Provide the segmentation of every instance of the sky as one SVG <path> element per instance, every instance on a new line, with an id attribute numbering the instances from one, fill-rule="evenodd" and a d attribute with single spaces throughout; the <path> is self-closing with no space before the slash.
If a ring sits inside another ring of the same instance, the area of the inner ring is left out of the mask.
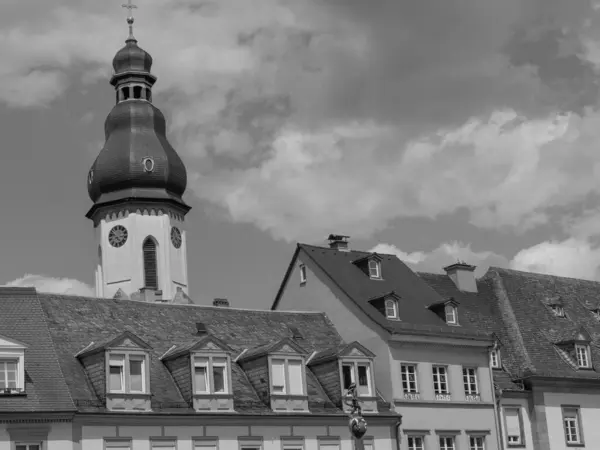
<path id="1" fill-rule="evenodd" d="M 135 32 L 139 45 L 154 56 L 154 102 L 167 116 L 169 138 L 188 168 L 188 190 L 184 198 L 193 208 L 187 217 L 190 293 L 195 302 L 209 305 L 214 297 L 226 297 L 234 307 L 269 308 L 298 242 L 324 245 L 328 233 L 351 235 L 351 248 L 396 254 L 416 270 L 440 272 L 443 266 L 459 259 L 478 266 L 478 276 L 491 266 L 600 280 L 600 2 L 556 0 L 369 0 L 137 0 Z M 0 166 L 0 284 L 33 285 L 42 291 L 89 295 L 92 291 L 95 248 L 92 224 L 84 216 L 91 205 L 86 188 L 87 171 L 104 143 L 103 122 L 115 102 L 110 80 L 112 58 L 128 36 L 122 0 L 3 0 L 0 9 L 0 128 L 2 155 Z"/>

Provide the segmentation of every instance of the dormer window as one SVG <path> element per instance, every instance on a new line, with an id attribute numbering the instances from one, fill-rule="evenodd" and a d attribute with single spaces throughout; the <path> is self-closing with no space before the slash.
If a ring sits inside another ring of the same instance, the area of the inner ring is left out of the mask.
<path id="1" fill-rule="evenodd" d="M 588 345 L 580 344 L 575 344 L 575 352 L 577 363 L 578 368 L 591 368 L 590 359 L 590 349 Z"/>
<path id="2" fill-rule="evenodd" d="M 456 325 L 458 324 L 457 315 L 457 308 L 452 304 L 449 304 L 445 305 L 445 315 L 446 323 L 450 325 Z"/>
<path id="3" fill-rule="evenodd" d="M 594 315 L 595 319 L 600 320 L 600 308 L 598 309 L 596 309 L 592 310 L 592 314 Z"/>
<path id="4" fill-rule="evenodd" d="M 564 309 L 562 305 L 554 304 L 555 305 L 550 305 L 552 311 L 555 316 L 560 317 L 564 317 L 565 315 Z"/>
<path id="5" fill-rule="evenodd" d="M 301 284 L 305 284 L 307 280 L 307 270 L 305 265 L 303 264 L 302 263 L 299 267 L 300 278 L 300 282 Z"/>
<path id="6" fill-rule="evenodd" d="M 271 391 L 273 394 L 294 395 L 305 395 L 304 365 L 301 359 L 284 358 L 278 359 L 273 358 L 271 361 Z"/>
<path id="7" fill-rule="evenodd" d="M 373 279 L 380 279 L 381 277 L 381 271 L 380 262 L 374 259 L 370 259 L 368 262 L 369 276 Z"/>
<path id="8" fill-rule="evenodd" d="M 193 376 L 194 392 L 197 394 L 227 394 L 229 391 L 228 368 L 228 362 L 226 357 L 218 357 L 210 355 L 205 357 L 199 356 L 194 356 L 194 378 Z"/>
<path id="9" fill-rule="evenodd" d="M 342 364 L 342 385 L 344 390 L 347 391 L 350 386 L 354 383 L 356 384 L 357 392 L 359 396 L 364 396 L 371 397 L 373 391 L 372 387 L 371 366 L 370 362 L 356 362 L 344 361 Z"/>
<path id="10" fill-rule="evenodd" d="M 27 346 L 22 343 L 0 335 L 0 395 L 13 395 L 22 393 L 25 387 L 24 353 Z"/>
<path id="11" fill-rule="evenodd" d="M 499 349 L 492 349 L 490 353 L 490 363 L 492 368 L 496 369 L 500 369 L 501 367 L 501 362 L 500 353 Z"/>
<path id="12" fill-rule="evenodd" d="M 109 353 L 109 360 L 108 391 L 112 393 L 146 393 L 147 362 L 146 362 L 147 356 L 143 354 L 127 354 Z"/>
<path id="13" fill-rule="evenodd" d="M 394 299 L 386 299 L 385 302 L 385 309 L 386 317 L 389 319 L 397 319 L 399 318 L 398 309 L 398 304 L 396 300 Z"/>

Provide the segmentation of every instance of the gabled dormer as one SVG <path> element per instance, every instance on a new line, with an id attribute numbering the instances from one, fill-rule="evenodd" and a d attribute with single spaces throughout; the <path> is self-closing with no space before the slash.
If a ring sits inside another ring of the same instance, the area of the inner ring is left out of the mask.
<path id="1" fill-rule="evenodd" d="M 593 369 L 593 365 L 590 345 L 591 341 L 591 336 L 584 327 L 581 327 L 572 337 L 555 342 L 556 347 L 559 353 L 573 368 L 585 370 Z"/>
<path id="2" fill-rule="evenodd" d="M 564 303 L 561 296 L 554 296 L 552 297 L 547 297 L 541 300 L 547 308 L 551 311 L 554 316 L 562 318 L 566 317 L 564 307 Z"/>
<path id="3" fill-rule="evenodd" d="M 234 407 L 233 401 L 231 356 L 234 351 L 225 343 L 214 336 L 208 334 L 171 347 L 161 358 L 160 358 L 169 370 L 178 386 L 185 400 L 193 406 L 196 411 L 204 412 L 219 411 L 233 411 Z M 203 324 L 196 324 L 197 328 L 206 330 Z"/>
<path id="4" fill-rule="evenodd" d="M 434 303 L 428 306 L 428 308 L 435 313 L 449 325 L 458 326 L 459 324 L 459 319 L 458 312 L 459 302 L 450 297 L 449 299 Z"/>
<path id="5" fill-rule="evenodd" d="M 393 291 L 392 291 L 385 294 L 374 297 L 368 300 L 371 305 L 372 305 L 379 311 L 387 318 L 391 320 L 400 320 L 401 316 L 400 309 L 400 297 Z"/>
<path id="6" fill-rule="evenodd" d="M 0 396 L 25 395 L 25 371 L 24 367 L 25 361 L 25 349 L 28 347 L 23 343 L 4 336 L 0 336 Z"/>
<path id="7" fill-rule="evenodd" d="M 92 342 L 75 356 L 80 360 L 86 371 L 95 391 L 99 398 L 106 398 L 106 408 L 112 411 L 147 411 L 151 409 L 150 400 L 151 396 L 150 387 L 150 362 L 149 358 L 151 347 L 140 338 L 127 331 L 116 336 L 100 342 Z"/>
<path id="8" fill-rule="evenodd" d="M 351 262 L 358 267 L 362 271 L 371 279 L 375 280 L 379 280 L 383 279 L 382 274 L 382 264 L 383 258 L 376 253 L 372 253 L 356 260 Z"/>
<path id="9" fill-rule="evenodd" d="M 308 364 L 327 394 L 338 407 L 342 407 L 347 413 L 351 408 L 343 401 L 348 399 L 347 392 L 349 387 L 354 383 L 364 413 L 370 413 L 377 412 L 377 393 L 374 380 L 373 362 L 375 355 L 356 341 L 349 344 L 344 344 L 313 354 Z"/>
<path id="10" fill-rule="evenodd" d="M 249 349 L 241 354 L 237 360 L 260 397 L 268 401 L 273 411 L 284 412 L 308 412 L 308 400 L 306 374 L 306 358 L 307 352 L 296 342 L 288 337 L 280 340 Z"/>

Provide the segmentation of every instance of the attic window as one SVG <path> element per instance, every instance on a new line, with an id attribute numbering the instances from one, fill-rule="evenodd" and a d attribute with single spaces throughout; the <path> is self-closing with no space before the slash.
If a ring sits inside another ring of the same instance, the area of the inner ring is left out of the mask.
<path id="1" fill-rule="evenodd" d="M 394 299 L 387 299 L 385 302 L 385 309 L 386 317 L 389 319 L 397 319 L 399 318 L 397 301 Z"/>
<path id="2" fill-rule="evenodd" d="M 490 353 L 490 363 L 492 368 L 496 369 L 500 369 L 501 367 L 501 362 L 500 353 L 498 349 L 492 349 Z"/>
<path id="3" fill-rule="evenodd" d="M 564 317 L 565 315 L 564 309 L 563 306 L 556 304 L 550 306 L 554 315 L 558 317 Z"/>
<path id="4" fill-rule="evenodd" d="M 273 358 L 271 361 L 271 390 L 272 394 L 297 395 L 305 395 L 304 365 L 302 359 L 282 358 Z"/>
<path id="5" fill-rule="evenodd" d="M 194 378 L 193 376 L 194 392 L 197 394 L 225 394 L 229 392 L 228 372 L 228 362 L 226 357 L 212 357 L 214 356 L 200 357 L 196 356 L 194 359 Z"/>
<path id="6" fill-rule="evenodd" d="M 350 386 L 354 383 L 356 384 L 357 392 L 358 396 L 371 396 L 373 391 L 372 387 L 371 366 L 369 362 L 349 362 L 344 361 L 342 364 L 342 379 L 344 391 L 347 391 Z"/>
<path id="7" fill-rule="evenodd" d="M 110 353 L 109 358 L 108 391 L 112 393 L 146 393 L 147 385 L 146 381 L 147 375 L 147 356 L 139 354 L 120 354 Z"/>
<path id="8" fill-rule="evenodd" d="M 452 325 L 456 325 L 458 324 L 457 315 L 457 309 L 453 304 L 449 304 L 445 306 L 445 317 L 446 323 Z"/>
<path id="9" fill-rule="evenodd" d="M 590 359 L 590 350 L 588 345 L 576 344 L 575 347 L 575 351 L 578 368 L 591 368 Z"/>
<path id="10" fill-rule="evenodd" d="M 380 279 L 381 277 L 381 271 L 380 262 L 374 259 L 369 259 L 368 264 L 369 275 L 371 279 Z"/>
<path id="11" fill-rule="evenodd" d="M 306 266 L 303 264 L 302 263 L 299 267 L 300 277 L 300 284 L 305 284 L 307 280 L 307 275 Z"/>

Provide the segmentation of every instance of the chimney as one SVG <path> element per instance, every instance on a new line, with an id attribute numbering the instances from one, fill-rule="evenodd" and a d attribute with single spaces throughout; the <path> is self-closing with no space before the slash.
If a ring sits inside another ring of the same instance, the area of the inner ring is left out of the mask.
<path id="1" fill-rule="evenodd" d="M 145 302 L 152 303 L 158 302 L 161 303 L 166 303 L 167 301 L 162 299 L 162 290 L 156 290 L 158 289 L 144 287 L 139 290 L 141 296 L 141 300 Z"/>
<path id="2" fill-rule="evenodd" d="M 229 307 L 230 305 L 228 299 L 222 298 L 215 298 L 213 301 L 213 306 L 220 307 Z"/>
<path id="3" fill-rule="evenodd" d="M 459 290 L 463 292 L 468 292 L 477 293 L 478 291 L 474 271 L 476 267 L 468 264 L 462 261 L 457 262 L 443 268 Z"/>
<path id="4" fill-rule="evenodd" d="M 344 251 L 350 251 L 348 239 L 351 237 L 343 235 L 330 234 L 327 239 L 329 242 L 329 248 Z"/>

